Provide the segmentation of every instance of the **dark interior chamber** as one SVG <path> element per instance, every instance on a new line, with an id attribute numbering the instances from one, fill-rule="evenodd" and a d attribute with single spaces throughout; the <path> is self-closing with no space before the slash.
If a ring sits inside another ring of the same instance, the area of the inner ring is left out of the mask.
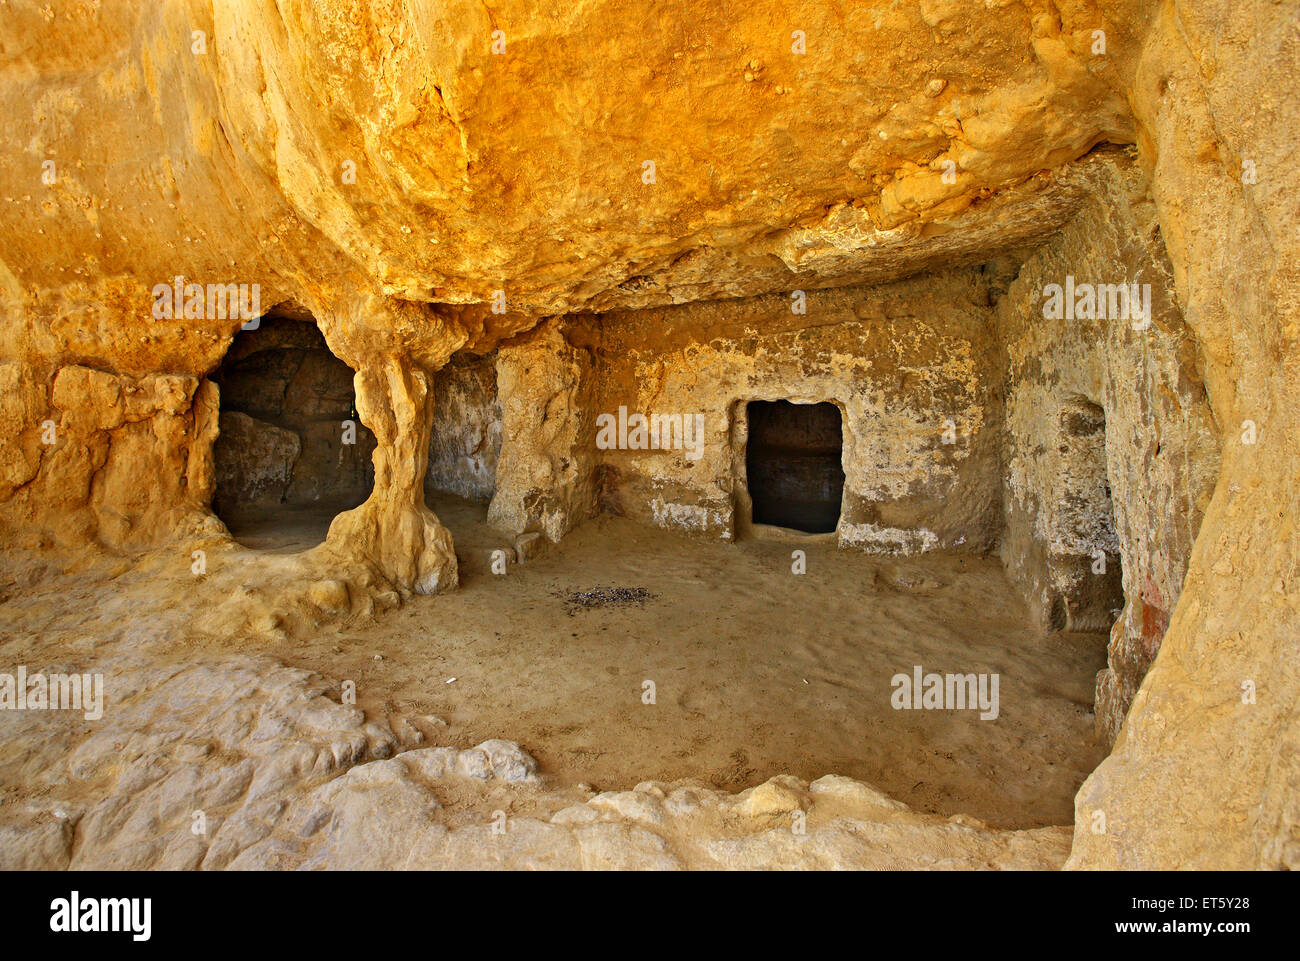
<path id="1" fill-rule="evenodd" d="M 363 503 L 373 487 L 375 437 L 358 419 L 352 369 L 330 351 L 317 325 L 309 319 L 263 316 L 255 329 L 238 332 L 224 361 L 211 378 L 220 390 L 219 435 L 214 446 L 216 486 L 212 509 L 244 544 L 265 531 L 299 525 L 313 528 L 308 540 L 323 540 L 333 515 Z"/>
<path id="2" fill-rule="evenodd" d="M 839 520 L 843 487 L 841 411 L 832 403 L 796 404 L 786 401 L 754 401 L 748 403 L 747 481 L 754 523 L 790 528 L 810 533 L 834 532 Z"/>

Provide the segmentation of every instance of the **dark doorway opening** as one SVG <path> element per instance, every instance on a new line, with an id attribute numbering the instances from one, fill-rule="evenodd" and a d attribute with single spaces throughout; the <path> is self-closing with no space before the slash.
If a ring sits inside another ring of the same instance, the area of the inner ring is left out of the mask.
<path id="1" fill-rule="evenodd" d="M 214 448 L 216 482 L 213 509 L 236 539 L 250 548 L 290 553 L 312 547 L 324 540 L 333 517 L 364 502 L 373 487 L 374 436 L 357 418 L 352 369 L 330 351 L 316 323 L 308 317 L 263 316 L 255 329 L 239 331 L 221 365 L 212 376 L 220 391 L 219 435 Z"/>
<path id="2" fill-rule="evenodd" d="M 796 404 L 786 401 L 754 401 L 747 404 L 748 436 L 746 451 L 746 473 L 754 523 L 790 528 L 809 533 L 824 533 L 836 530 L 840 514 L 843 488 L 841 411 L 832 403 Z"/>
<path id="3" fill-rule="evenodd" d="M 1059 465 L 1056 516 L 1052 542 L 1066 548 L 1049 557 L 1050 584 L 1048 623 L 1053 630 L 1108 633 L 1124 606 L 1122 562 L 1107 464 L 1106 415 L 1103 407 L 1078 395 L 1067 398 L 1061 409 L 1058 454 Z"/>

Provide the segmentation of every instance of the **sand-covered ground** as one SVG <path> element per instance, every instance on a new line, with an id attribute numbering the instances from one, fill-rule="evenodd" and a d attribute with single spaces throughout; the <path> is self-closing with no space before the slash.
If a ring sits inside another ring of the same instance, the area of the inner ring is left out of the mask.
<path id="1" fill-rule="evenodd" d="M 456 538 L 461 590 L 435 598 L 419 598 L 363 627 L 341 625 L 274 651 L 285 662 L 357 681 L 359 705 L 441 717 L 463 747 L 494 736 L 523 743 L 550 776 L 607 790 L 630 788 L 640 781 L 693 777 L 735 792 L 783 772 L 810 779 L 834 772 L 867 781 L 918 810 L 942 814 L 968 813 L 1010 829 L 1072 823 L 1072 795 L 1104 754 L 1094 739 L 1091 709 L 1095 673 L 1105 665 L 1104 636 L 1043 633 L 1033 628 L 996 558 L 938 555 L 894 561 L 838 549 L 821 538 L 713 542 L 604 516 L 582 527 L 534 561 L 491 573 L 491 552 L 508 542 L 485 525 L 485 506 L 442 496 L 431 505 Z M 894 710 L 890 678 L 919 664 L 927 672 L 999 674 L 999 716 L 985 721 L 974 711 Z M 324 537 L 321 518 L 300 517 L 238 533 L 244 543 L 283 550 Z M 598 588 L 644 588 L 652 598 L 585 609 L 566 603 L 567 594 Z M 806 553 L 806 574 L 793 575 L 791 552 Z M 641 703 L 645 680 L 655 683 L 655 705 Z"/>
<path id="2" fill-rule="evenodd" d="M 462 586 L 450 594 L 406 599 L 378 590 L 378 602 L 304 622 L 280 586 L 296 551 L 323 537 L 329 511 L 288 514 L 272 527 L 233 527 L 242 543 L 213 551 L 205 578 L 190 575 L 187 556 L 9 553 L 0 580 L 0 657 L 9 670 L 103 672 L 105 717 L 91 722 L 70 711 L 0 711 L 0 861 L 10 866 L 357 866 L 507 864 L 516 866 L 1059 865 L 1066 853 L 1074 792 L 1101 757 L 1089 709 L 1093 677 L 1104 661 L 1103 637 L 1043 634 L 1031 628 L 996 559 L 945 554 L 896 561 L 837 549 L 822 538 L 714 542 L 601 516 L 530 560 L 492 573 L 493 552 L 511 544 L 487 526 L 482 504 L 442 497 L 432 504 L 456 538 Z M 890 678 L 919 664 L 927 672 L 999 675 L 998 717 L 981 721 L 978 711 L 896 710 Z M 530 841 L 501 849 L 476 839 L 503 810 L 531 825 Z M 245 624 L 233 613 L 269 596 L 272 610 Z M 789 817 L 807 815 L 812 835 L 790 834 Z M 193 834 L 190 819 L 204 810 L 211 834 Z M 791 572 L 794 549 L 806 552 L 806 574 Z M 345 680 L 355 684 L 355 708 L 341 694 Z"/>

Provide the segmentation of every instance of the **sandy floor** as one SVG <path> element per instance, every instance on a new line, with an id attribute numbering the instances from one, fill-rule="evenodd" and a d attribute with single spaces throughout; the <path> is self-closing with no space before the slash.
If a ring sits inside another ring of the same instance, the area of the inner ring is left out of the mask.
<path id="1" fill-rule="evenodd" d="M 272 513 L 264 511 L 251 511 L 223 517 L 223 521 L 234 538 L 243 546 L 256 551 L 279 554 L 290 554 L 308 550 L 325 540 L 330 523 L 335 515 L 358 505 L 350 503 L 340 503 L 323 506 L 285 506 Z"/>
<path id="2" fill-rule="evenodd" d="M 456 537 L 462 589 L 446 596 L 416 599 L 359 630 L 325 628 L 314 640 L 275 647 L 273 654 L 290 664 L 356 680 L 359 706 L 379 711 L 440 715 L 458 747 L 499 736 L 527 746 L 548 777 L 607 790 L 626 789 L 643 780 L 693 777 L 731 791 L 753 786 L 780 772 L 808 779 L 835 772 L 869 782 L 918 810 L 946 815 L 965 812 L 1007 829 L 1072 823 L 1072 795 L 1104 754 L 1093 738 L 1091 706 L 1095 673 L 1105 664 L 1103 635 L 1045 635 L 1031 627 L 997 560 L 956 555 L 895 561 L 839 550 L 823 541 L 716 543 L 601 516 L 537 558 L 498 577 L 490 572 L 490 552 L 507 541 L 485 526 L 485 505 L 444 497 L 430 504 Z M 890 678 L 919 664 L 928 672 L 1000 674 L 1000 715 L 981 721 L 977 712 L 894 710 Z M 274 550 L 300 549 L 324 538 L 330 514 L 289 516 L 278 531 L 238 531 L 243 544 Z M 563 595 L 599 587 L 643 588 L 654 596 L 643 602 L 574 610 Z M 807 551 L 807 574 L 791 574 L 791 549 Z M 656 683 L 656 704 L 642 704 L 643 681 Z"/>

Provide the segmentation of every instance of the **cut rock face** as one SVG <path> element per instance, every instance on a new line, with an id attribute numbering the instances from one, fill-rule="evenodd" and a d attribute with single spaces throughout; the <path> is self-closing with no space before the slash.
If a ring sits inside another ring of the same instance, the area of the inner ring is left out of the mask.
<path id="1" fill-rule="evenodd" d="M 301 451 L 301 441 L 296 433 L 236 411 L 222 412 L 219 421 L 219 437 L 214 447 L 217 493 L 214 509 L 223 513 L 222 501 L 232 505 L 267 503 L 277 504 L 283 501 L 293 479 L 294 469 Z"/>
<path id="2" fill-rule="evenodd" d="M 497 393 L 495 353 L 480 357 L 455 358 L 436 375 L 434 383 L 434 417 L 428 471 L 425 481 L 426 492 L 448 492 L 471 499 L 489 501 L 495 493 L 497 468 L 501 447 L 502 415 Z"/>

